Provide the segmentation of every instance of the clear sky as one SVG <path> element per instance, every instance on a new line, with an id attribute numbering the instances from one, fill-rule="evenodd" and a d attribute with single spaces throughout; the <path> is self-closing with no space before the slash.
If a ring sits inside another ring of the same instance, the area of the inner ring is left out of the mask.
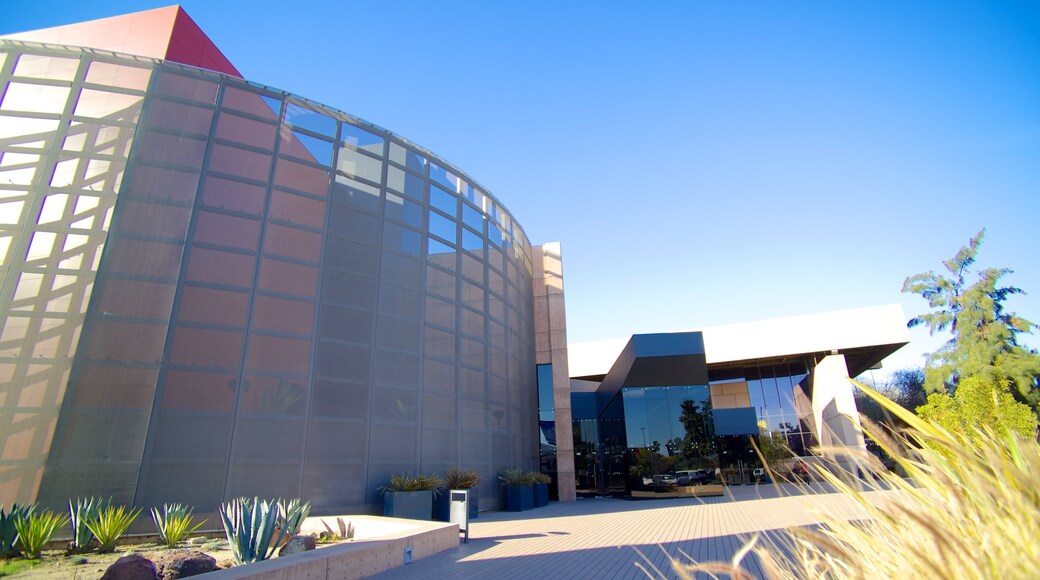
<path id="1" fill-rule="evenodd" d="M 1006 281 L 1033 293 L 1008 301 L 1011 310 L 1040 323 L 1040 2 L 549 2 L 249 1 L 184 0 L 183 7 L 247 78 L 311 98 L 383 126 L 443 156 L 493 192 L 524 226 L 532 242 L 562 241 L 570 341 L 576 342 L 898 302 L 909 316 L 926 311 L 924 299 L 899 293 L 906 275 L 937 268 L 983 226 L 988 229 L 979 264 L 1016 269 Z M 169 3 L 144 0 L 0 0 L 0 35 L 163 6 Z M 916 365 L 938 342 L 915 330 L 913 343 L 885 363 L 889 369 Z M 1035 334 L 1024 342 L 1040 347 Z"/>

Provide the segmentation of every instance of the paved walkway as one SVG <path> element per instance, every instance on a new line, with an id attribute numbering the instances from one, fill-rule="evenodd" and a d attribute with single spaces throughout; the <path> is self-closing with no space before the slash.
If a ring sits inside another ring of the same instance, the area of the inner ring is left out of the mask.
<path id="1" fill-rule="evenodd" d="M 863 516 L 848 498 L 824 490 L 806 495 L 792 485 L 731 487 L 725 497 L 649 500 L 637 501 L 601 498 L 580 499 L 520 513 L 498 512 L 485 513 L 472 523 L 469 544 L 375 576 L 378 580 L 464 578 L 510 579 L 515 578 L 549 578 L 644 579 L 648 576 L 634 564 L 641 562 L 659 570 L 666 579 L 676 577 L 669 567 L 668 554 L 685 560 L 683 552 L 700 562 L 729 561 L 753 533 L 819 523 L 814 514 L 827 513 L 851 519 Z M 763 575 L 753 554 L 745 558 L 745 568 L 758 577 Z"/>

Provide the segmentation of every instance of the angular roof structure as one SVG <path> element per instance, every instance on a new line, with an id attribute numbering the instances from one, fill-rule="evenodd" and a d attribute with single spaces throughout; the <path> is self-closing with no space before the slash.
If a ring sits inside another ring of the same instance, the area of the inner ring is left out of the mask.
<path id="1" fill-rule="evenodd" d="M 41 43 L 88 47 L 115 52 L 162 59 L 207 69 L 235 76 L 243 77 L 236 68 L 178 4 L 167 7 L 73 24 L 7 35 L 3 38 Z"/>

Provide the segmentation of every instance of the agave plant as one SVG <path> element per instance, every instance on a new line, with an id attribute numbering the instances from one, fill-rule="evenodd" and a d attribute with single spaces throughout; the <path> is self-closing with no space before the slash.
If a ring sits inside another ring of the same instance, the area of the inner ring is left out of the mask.
<path id="1" fill-rule="evenodd" d="M 353 540 L 355 533 L 355 528 L 352 522 L 346 521 L 341 517 L 337 517 L 336 521 L 338 528 L 338 533 L 332 529 L 324 519 L 320 520 L 326 531 L 319 534 L 317 538 L 317 542 L 324 543 L 346 540 Z"/>
<path id="2" fill-rule="evenodd" d="M 473 469 L 459 469 L 452 466 L 445 474 L 444 483 L 447 488 L 459 490 L 466 489 L 473 489 L 480 483 L 480 477 Z"/>
<path id="3" fill-rule="evenodd" d="M 34 510 L 35 506 L 26 506 L 15 503 L 10 506 L 10 511 L 5 512 L 3 506 L 0 506 L 0 558 L 8 558 L 16 553 L 15 545 L 18 534 L 16 526 L 16 522 L 29 516 Z"/>
<path id="4" fill-rule="evenodd" d="M 180 541 L 203 525 L 206 519 L 192 526 L 193 521 L 192 508 L 178 503 L 173 504 L 164 504 L 162 511 L 157 508 L 152 508 L 151 512 L 152 518 L 158 530 L 160 542 L 168 547 L 172 548 Z"/>
<path id="5" fill-rule="evenodd" d="M 96 517 L 85 521 L 85 525 L 99 542 L 98 552 L 103 553 L 113 552 L 117 542 L 141 512 L 141 508 L 127 510 L 124 506 L 114 506 L 108 505 L 103 509 L 99 510 Z"/>
<path id="6" fill-rule="evenodd" d="M 73 537 L 70 548 L 72 552 L 82 552 L 91 549 L 94 536 L 87 525 L 88 521 L 96 519 L 101 511 L 107 509 L 110 504 L 110 499 L 89 497 L 91 498 L 77 498 L 76 502 L 69 501 L 69 518 L 73 533 Z"/>
<path id="7" fill-rule="evenodd" d="M 64 515 L 46 510 L 42 512 L 32 512 L 14 520 L 14 526 L 17 532 L 19 546 L 22 552 L 27 558 L 34 559 L 39 558 L 43 547 L 50 541 L 57 529 L 65 525 L 68 520 Z"/>
<path id="8" fill-rule="evenodd" d="M 287 501 L 283 499 L 279 499 L 277 503 L 278 509 L 278 526 L 287 537 L 297 535 L 300 527 L 309 514 L 311 507 L 308 501 L 302 503 L 298 498 Z"/>
<path id="9" fill-rule="evenodd" d="M 276 530 L 279 518 L 279 508 L 276 503 L 256 498 L 238 498 L 221 506 L 220 516 L 235 562 L 241 564 L 260 561 L 269 558 L 276 547 L 280 545 L 285 535 L 284 529 Z"/>

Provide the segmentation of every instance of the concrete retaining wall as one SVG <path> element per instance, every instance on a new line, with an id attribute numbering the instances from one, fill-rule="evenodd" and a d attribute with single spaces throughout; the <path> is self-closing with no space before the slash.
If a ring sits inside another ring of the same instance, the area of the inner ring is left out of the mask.
<path id="1" fill-rule="evenodd" d="M 411 559 L 416 560 L 459 546 L 459 526 L 455 524 L 363 516 L 341 516 L 355 524 L 358 538 L 366 538 L 323 547 L 301 554 L 236 567 L 206 574 L 207 580 L 251 579 L 256 580 L 337 579 L 350 580 L 362 578 L 404 565 L 406 548 L 411 548 Z M 319 520 L 325 519 L 333 530 L 337 530 L 335 522 L 336 516 L 319 518 L 309 518 L 301 528 L 305 533 L 325 529 Z M 378 532 L 387 532 L 379 537 L 371 537 Z"/>

